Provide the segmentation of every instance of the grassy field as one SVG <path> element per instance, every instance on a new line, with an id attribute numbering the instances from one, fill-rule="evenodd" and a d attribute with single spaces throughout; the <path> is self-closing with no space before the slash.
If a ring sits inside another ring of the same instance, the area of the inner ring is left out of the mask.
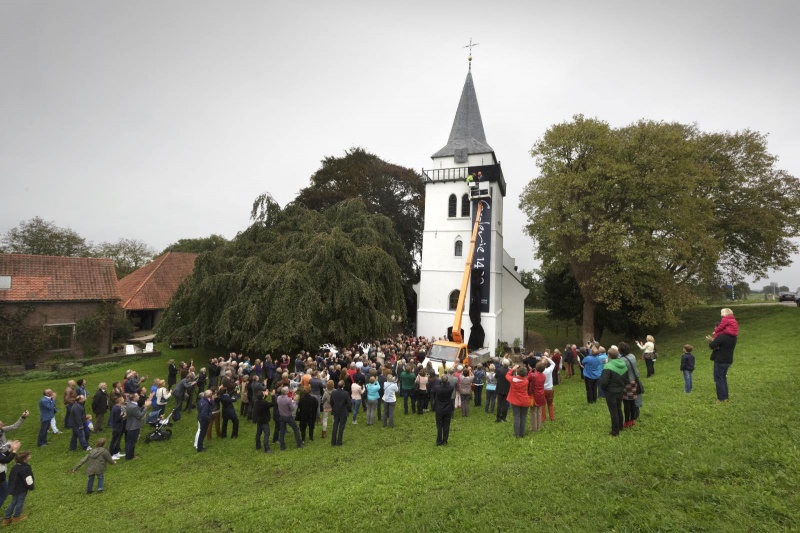
<path id="1" fill-rule="evenodd" d="M 361 412 L 358 425 L 347 424 L 343 447 L 332 448 L 318 436 L 303 449 L 265 454 L 254 451 L 254 427 L 244 420 L 238 441 L 212 439 L 205 454 L 196 454 L 191 445 L 197 422 L 188 415 L 176 424 L 173 441 L 137 445 L 141 460 L 108 467 L 105 494 L 85 496 L 86 475 L 69 473 L 83 452 L 68 452 L 69 435 L 50 436 L 50 447 L 36 449 L 37 403 L 45 386 L 63 392 L 64 382 L 0 382 L 0 418 L 9 425 L 26 406 L 34 414 L 14 436 L 33 451 L 32 465 L 38 485 L 26 502 L 27 521 L 12 526 L 14 531 L 51 531 L 59 526 L 85 531 L 254 531 L 260 529 L 306 531 L 525 531 L 779 531 L 800 529 L 800 430 L 797 425 L 799 364 L 792 342 L 800 336 L 800 309 L 780 306 L 737 308 L 741 336 L 729 377 L 731 402 L 716 405 L 711 367 L 704 338 L 719 316 L 716 308 L 699 308 L 688 313 L 683 325 L 657 335 L 659 354 L 655 376 L 647 381 L 640 424 L 615 439 L 609 438 L 609 417 L 604 403 L 586 405 L 583 385 L 576 376 L 556 388 L 556 422 L 545 422 L 542 432 L 514 440 L 510 423 L 496 424 L 493 417 L 475 408 L 468 418 L 455 417 L 449 447 L 436 447 L 433 414 L 403 416 L 401 408 L 393 430 L 366 426 Z M 697 360 L 694 391 L 685 395 L 679 365 L 681 344 L 694 343 Z M 199 351 L 177 350 L 157 359 L 135 363 L 141 374 L 165 377 L 168 358 L 207 357 Z M 126 366 L 87 377 L 91 388 L 120 378 Z M 552 347 L 564 345 L 554 337 Z"/>

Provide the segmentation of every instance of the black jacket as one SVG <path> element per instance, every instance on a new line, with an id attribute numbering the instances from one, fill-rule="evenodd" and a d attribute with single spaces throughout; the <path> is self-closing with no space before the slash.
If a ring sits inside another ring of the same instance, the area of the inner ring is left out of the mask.
<path id="1" fill-rule="evenodd" d="M 336 389 L 331 392 L 331 403 L 332 413 L 335 418 L 347 417 L 349 408 L 351 404 L 351 397 L 349 393 L 342 389 Z"/>
<path id="2" fill-rule="evenodd" d="M 206 422 L 211 421 L 213 413 L 213 403 L 211 399 L 203 398 L 197 403 L 197 415 L 198 421 L 204 421 Z"/>
<path id="3" fill-rule="evenodd" d="M 107 412 L 109 408 L 108 403 L 108 396 L 106 392 L 100 389 L 98 389 L 94 396 L 92 400 L 92 412 L 98 415 L 103 414 Z"/>
<path id="4" fill-rule="evenodd" d="M 310 394 L 306 394 L 298 401 L 298 418 L 301 422 L 305 422 L 311 424 L 314 422 L 317 417 L 317 409 L 318 403 L 316 397 Z"/>
<path id="5" fill-rule="evenodd" d="M 274 402 L 261 399 L 256 399 L 253 404 L 253 421 L 257 426 L 269 423 L 270 419 L 270 410 L 273 406 Z"/>
<path id="6" fill-rule="evenodd" d="M 709 348 L 713 350 L 710 359 L 716 363 L 725 364 L 733 364 L 733 354 L 737 341 L 738 337 L 725 334 L 718 334 L 716 338 L 709 343 Z"/>
<path id="7" fill-rule="evenodd" d="M 85 407 L 83 403 L 79 402 L 75 402 L 72 406 L 69 412 L 66 422 L 66 427 L 73 429 L 82 429 L 85 421 Z"/>
<path id="8" fill-rule="evenodd" d="M 510 370 L 506 367 L 502 366 L 496 372 L 496 377 L 497 383 L 496 390 L 497 394 L 502 395 L 507 395 L 510 390 L 510 384 L 506 378 L 507 374 Z"/>
<path id="9" fill-rule="evenodd" d="M 434 386 L 432 392 L 432 409 L 438 414 L 452 414 L 454 411 L 454 402 L 452 396 L 453 396 L 454 388 L 451 383 L 445 383 L 437 382 Z"/>
<path id="10" fill-rule="evenodd" d="M 18 496 L 30 490 L 34 490 L 33 475 L 31 466 L 27 463 L 18 463 L 11 470 L 8 481 L 8 493 L 14 496 Z M 31 480 L 30 484 L 28 484 L 26 479 L 30 476 Z"/>

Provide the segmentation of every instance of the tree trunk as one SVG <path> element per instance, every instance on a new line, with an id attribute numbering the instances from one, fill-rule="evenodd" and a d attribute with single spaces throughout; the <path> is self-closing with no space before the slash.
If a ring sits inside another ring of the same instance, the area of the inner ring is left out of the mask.
<path id="1" fill-rule="evenodd" d="M 594 328 L 595 303 L 588 298 L 584 297 L 582 319 L 582 331 L 583 341 L 585 342 L 594 338 L 595 331 Z"/>

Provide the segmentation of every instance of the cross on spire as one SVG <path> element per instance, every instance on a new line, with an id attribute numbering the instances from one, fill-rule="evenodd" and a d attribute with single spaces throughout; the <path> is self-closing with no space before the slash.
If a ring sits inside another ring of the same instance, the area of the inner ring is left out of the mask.
<path id="1" fill-rule="evenodd" d="M 473 43 L 472 41 L 472 37 L 470 37 L 470 41 L 468 45 L 462 47 L 465 48 L 469 48 L 469 54 L 468 58 L 469 64 L 469 68 L 471 71 L 472 52 L 472 48 L 475 46 L 479 45 L 479 43 Z"/>

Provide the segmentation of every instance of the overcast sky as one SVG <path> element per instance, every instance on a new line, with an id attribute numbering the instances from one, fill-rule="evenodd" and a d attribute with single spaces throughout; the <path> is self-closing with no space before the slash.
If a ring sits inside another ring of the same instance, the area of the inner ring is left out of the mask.
<path id="1" fill-rule="evenodd" d="M 327 156 L 340 156 L 350 147 L 361 146 L 386 160 L 419 170 L 431 167 L 430 155 L 446 144 L 467 69 L 467 43 L 474 38 L 473 74 L 487 139 L 501 161 L 508 186 L 504 225 L 505 247 L 523 269 L 536 266 L 532 241 L 522 233 L 526 220 L 518 208 L 520 192 L 538 172 L 528 150 L 549 126 L 581 113 L 622 127 L 641 118 L 696 123 L 703 131 L 733 131 L 748 128 L 769 134 L 769 151 L 780 157 L 778 166 L 800 178 L 800 111 L 797 103 L 800 9 L 797 1 L 525 1 L 509 2 L 443 1 L 365 2 L 187 1 L 72 1 L 0 0 L 0 234 L 35 215 L 71 228 L 94 243 L 126 237 L 142 240 L 159 250 L 181 238 L 204 237 L 216 232 L 230 239 L 247 226 L 253 199 L 267 191 L 282 205 L 292 200 Z M 768 278 L 794 288 L 800 285 L 800 260 Z"/>

